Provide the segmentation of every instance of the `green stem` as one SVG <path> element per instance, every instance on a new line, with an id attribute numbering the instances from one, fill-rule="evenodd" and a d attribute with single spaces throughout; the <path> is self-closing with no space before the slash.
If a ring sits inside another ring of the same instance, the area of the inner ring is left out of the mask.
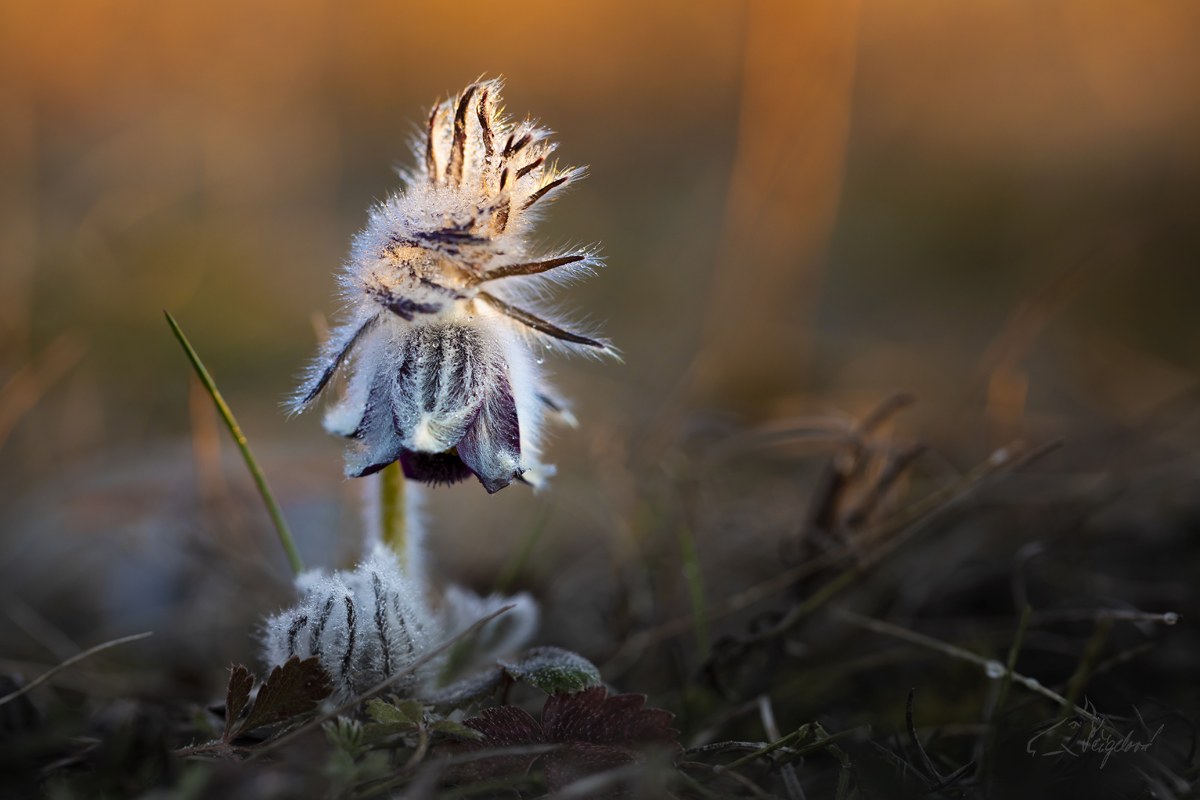
<path id="1" fill-rule="evenodd" d="M 234 438 L 240 450 L 270 515 L 294 573 L 298 575 L 305 570 L 289 527 L 246 440 L 232 413 L 201 360 L 172 316 L 164 310 L 164 315 L 175 336 L 180 343 L 200 380 L 212 398 L 219 412 Z"/>
<path id="2" fill-rule="evenodd" d="M 379 499 L 380 529 L 382 541 L 398 555 L 403 569 L 408 570 L 411 566 L 408 562 L 407 537 L 405 506 L 405 479 L 400 462 L 394 462 L 379 472 Z"/>

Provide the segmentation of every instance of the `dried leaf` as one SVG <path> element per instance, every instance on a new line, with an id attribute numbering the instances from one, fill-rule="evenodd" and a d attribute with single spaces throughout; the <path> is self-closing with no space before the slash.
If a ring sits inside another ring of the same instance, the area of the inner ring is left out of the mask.
<path id="1" fill-rule="evenodd" d="M 526 682 L 552 695 L 580 691 L 600 684 L 600 671 L 589 661 L 576 653 L 556 647 L 540 647 L 529 650 L 517 661 L 500 661 L 500 665 L 513 677 Z"/>
<path id="2" fill-rule="evenodd" d="M 328 674 L 321 668 L 318 657 L 312 657 L 302 660 L 294 656 L 281 666 L 276 666 L 260 689 L 254 704 L 245 721 L 239 730 L 245 732 L 261 726 L 277 723 L 314 709 L 332 693 L 332 682 Z"/>
<path id="3" fill-rule="evenodd" d="M 249 702 L 251 692 L 254 682 L 254 677 L 244 665 L 238 665 L 232 668 L 228 685 L 225 706 L 225 723 L 222 741 L 228 743 L 232 739 L 231 735 L 234 729 L 235 724 Z"/>

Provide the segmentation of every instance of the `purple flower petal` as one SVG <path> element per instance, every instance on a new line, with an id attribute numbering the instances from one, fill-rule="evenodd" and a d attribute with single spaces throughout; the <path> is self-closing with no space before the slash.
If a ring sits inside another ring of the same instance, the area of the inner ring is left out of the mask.
<path id="1" fill-rule="evenodd" d="M 491 386 L 487 399 L 477 418 L 457 446 L 459 456 L 477 477 L 490 494 L 508 485 L 525 471 L 521 464 L 520 431 L 515 401 L 506 375 L 500 374 Z"/>

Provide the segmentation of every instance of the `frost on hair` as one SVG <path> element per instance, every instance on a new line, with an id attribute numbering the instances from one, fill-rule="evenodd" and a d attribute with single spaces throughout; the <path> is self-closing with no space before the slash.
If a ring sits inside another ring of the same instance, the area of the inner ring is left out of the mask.
<path id="1" fill-rule="evenodd" d="M 326 575 L 318 571 L 307 573 L 297 581 L 305 594 L 300 603 L 267 620 L 264 642 L 265 659 L 270 666 L 284 663 L 290 656 L 319 657 L 322 667 L 333 677 L 335 701 L 347 700 L 412 665 L 424 652 L 437 645 L 440 630 L 416 584 L 404 575 L 396 555 L 381 544 L 358 569 Z M 430 685 L 438 666 L 431 663 L 393 685 L 395 692 L 409 696 Z"/>
<path id="2" fill-rule="evenodd" d="M 479 620 L 497 612 L 507 606 L 514 606 L 509 611 L 484 626 L 475 637 L 461 644 L 455 659 L 460 673 L 465 674 L 494 665 L 497 659 L 513 654 L 525 648 L 537 633 L 540 620 L 540 611 L 536 600 L 525 591 L 512 597 L 494 593 L 484 598 L 467 589 L 451 584 L 445 591 L 441 616 L 443 629 L 448 637 L 457 635 Z"/>
<path id="3" fill-rule="evenodd" d="M 516 481 L 536 485 L 553 470 L 539 463 L 543 422 L 564 407 L 540 374 L 541 352 L 548 348 L 595 355 L 616 355 L 610 344 L 588 331 L 580 331 L 534 307 L 564 277 L 584 276 L 600 264 L 594 248 L 554 253 L 536 253 L 527 239 L 537 215 L 585 172 L 578 168 L 560 168 L 549 159 L 555 148 L 544 131 L 528 120 L 513 123 L 499 111 L 499 80 L 470 85 L 458 96 L 432 108 L 415 154 L 417 163 L 406 188 L 371 210 L 367 226 L 355 239 L 341 281 L 348 314 L 323 348 L 292 400 L 293 411 L 309 406 L 340 371 L 348 377 L 340 400 L 326 417 L 326 429 L 353 440 L 347 454 L 347 474 L 358 478 L 398 461 L 409 479 L 448 484 L 475 475 L 490 493 Z"/>

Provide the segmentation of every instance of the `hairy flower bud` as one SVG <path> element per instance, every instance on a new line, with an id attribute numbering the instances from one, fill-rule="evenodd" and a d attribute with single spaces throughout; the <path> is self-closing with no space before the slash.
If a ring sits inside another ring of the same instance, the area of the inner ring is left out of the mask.
<path id="1" fill-rule="evenodd" d="M 384 546 L 377 546 L 371 556 L 353 571 L 341 571 L 328 575 L 318 570 L 303 575 L 296 581 L 304 596 L 300 603 L 267 620 L 264 654 L 269 665 L 283 664 L 290 656 L 317 657 L 334 680 L 336 700 L 348 699 L 405 669 L 440 642 L 441 628 L 414 582 L 406 577 L 395 554 Z M 418 691 L 436 672 L 436 665 L 429 665 L 395 683 L 394 690 L 403 695 Z"/>
<path id="2" fill-rule="evenodd" d="M 497 659 L 523 649 L 537 633 L 540 615 L 537 603 L 527 592 L 511 597 L 494 594 L 484 598 L 453 584 L 446 591 L 440 613 L 436 617 L 425 600 L 424 577 L 402 567 L 396 553 L 378 544 L 369 558 L 352 571 L 309 571 L 296 580 L 303 597 L 298 604 L 268 619 L 264 644 L 266 662 L 271 666 L 281 665 L 293 656 L 316 656 L 333 680 L 335 701 L 345 701 L 410 667 L 427 652 L 506 606 L 515 606 L 454 648 L 452 671 L 457 677 L 494 665 Z M 390 690 L 403 696 L 418 696 L 436 688 L 446 659 L 436 659 L 396 682 Z"/>

